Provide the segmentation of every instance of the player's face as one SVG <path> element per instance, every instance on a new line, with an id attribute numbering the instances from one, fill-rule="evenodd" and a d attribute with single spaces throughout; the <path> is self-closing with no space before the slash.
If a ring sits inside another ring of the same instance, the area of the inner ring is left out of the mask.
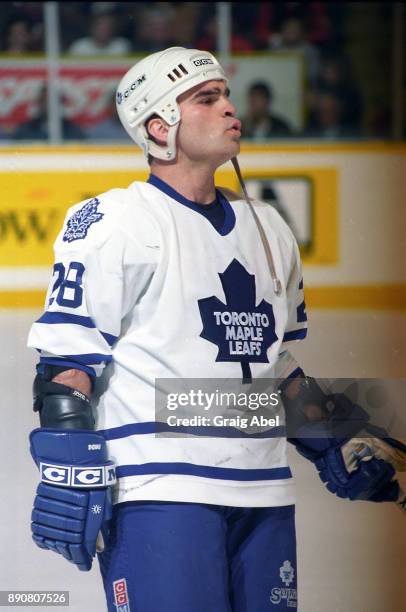
<path id="1" fill-rule="evenodd" d="M 235 118 L 236 110 L 229 98 L 229 91 L 224 81 L 212 80 L 194 87 L 178 98 L 181 115 L 181 119 L 177 136 L 177 142 L 179 159 L 183 156 L 193 161 L 200 162 L 209 162 L 217 167 L 239 153 L 241 132 L 241 122 Z"/>

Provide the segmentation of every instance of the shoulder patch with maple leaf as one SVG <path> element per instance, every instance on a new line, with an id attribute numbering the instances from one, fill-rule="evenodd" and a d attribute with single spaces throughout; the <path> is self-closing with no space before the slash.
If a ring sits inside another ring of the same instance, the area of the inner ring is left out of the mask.
<path id="1" fill-rule="evenodd" d="M 75 240 L 84 239 L 87 235 L 87 233 L 91 225 L 99 221 L 103 218 L 104 214 L 97 211 L 100 202 L 97 197 L 89 201 L 80 209 L 73 214 L 69 219 L 67 223 L 67 227 L 63 236 L 63 241 L 69 243 Z"/>

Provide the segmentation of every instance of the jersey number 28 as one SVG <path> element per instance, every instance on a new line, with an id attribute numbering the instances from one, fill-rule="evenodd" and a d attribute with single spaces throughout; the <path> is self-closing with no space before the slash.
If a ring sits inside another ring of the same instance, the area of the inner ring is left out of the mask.
<path id="1" fill-rule="evenodd" d="M 73 261 L 69 265 L 67 273 L 64 265 L 60 262 L 54 264 L 53 275 L 57 275 L 56 279 L 51 292 L 51 296 L 49 300 L 49 305 L 51 305 L 55 299 L 58 305 L 66 307 L 77 308 L 82 304 L 83 296 L 82 279 L 85 268 L 82 263 Z"/>

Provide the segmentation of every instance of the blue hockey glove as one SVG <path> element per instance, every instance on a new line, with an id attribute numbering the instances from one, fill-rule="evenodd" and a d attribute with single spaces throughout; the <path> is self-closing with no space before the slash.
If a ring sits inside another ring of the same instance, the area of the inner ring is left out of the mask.
<path id="1" fill-rule="evenodd" d="M 38 487 L 34 502 L 31 527 L 33 539 L 39 547 L 52 550 L 62 555 L 83 571 L 90 571 L 96 550 L 96 542 L 103 523 L 111 517 L 111 487 L 116 481 L 114 464 L 108 460 L 105 439 L 95 431 L 37 428 L 30 435 L 30 448 L 32 456 L 40 471 L 41 482 Z"/>
<path id="2" fill-rule="evenodd" d="M 384 431 L 369 426 L 367 413 L 343 394 L 336 394 L 327 398 L 333 408 L 329 419 L 318 421 L 309 421 L 298 428 L 295 438 L 289 440 L 296 446 L 299 453 L 314 463 L 321 479 L 326 485 L 328 490 L 340 497 L 352 500 L 365 500 L 377 502 L 397 500 L 400 492 L 398 481 L 394 480 L 396 470 L 399 466 L 393 459 L 394 452 L 390 452 L 391 445 L 387 443 L 391 439 L 386 437 Z"/>

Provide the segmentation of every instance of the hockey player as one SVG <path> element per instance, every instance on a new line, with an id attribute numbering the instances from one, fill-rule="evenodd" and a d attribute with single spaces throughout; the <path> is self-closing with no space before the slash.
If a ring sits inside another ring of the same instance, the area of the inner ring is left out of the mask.
<path id="1" fill-rule="evenodd" d="M 157 437 L 154 410 L 157 379 L 242 379 L 247 384 L 256 379 L 285 379 L 281 391 L 298 434 L 293 441 L 315 464 L 330 488 L 346 498 L 395 499 L 394 469 L 385 459 L 369 456 L 369 462 L 359 460 L 352 471 L 347 470 L 341 449 L 366 420 L 360 411 L 350 434 L 314 442 L 307 407 L 316 403 L 322 422 L 332 424 L 326 412 L 327 400 L 313 380 L 304 378 L 288 348 L 307 334 L 299 251 L 291 230 L 271 206 L 251 201 L 214 186 L 215 169 L 238 155 L 241 126 L 230 98 L 226 74 L 213 55 L 204 51 L 175 47 L 149 56 L 129 70 L 117 88 L 117 113 L 130 136 L 142 149 L 152 168 L 148 182 L 135 182 L 126 189 L 114 189 L 71 208 L 55 244 L 55 264 L 43 314 L 32 326 L 28 344 L 41 352 L 33 392 L 41 426 L 30 434 L 31 451 L 41 476 L 32 517 L 33 538 L 40 547 L 57 551 L 83 570 L 90 570 L 97 543 L 108 611 L 175 612 L 242 612 L 296 608 L 296 554 L 294 512 L 294 485 L 287 461 L 285 433 L 263 437 L 204 436 L 190 428 L 184 437 Z M 335 396 L 332 404 L 351 415 L 354 407 Z"/>

